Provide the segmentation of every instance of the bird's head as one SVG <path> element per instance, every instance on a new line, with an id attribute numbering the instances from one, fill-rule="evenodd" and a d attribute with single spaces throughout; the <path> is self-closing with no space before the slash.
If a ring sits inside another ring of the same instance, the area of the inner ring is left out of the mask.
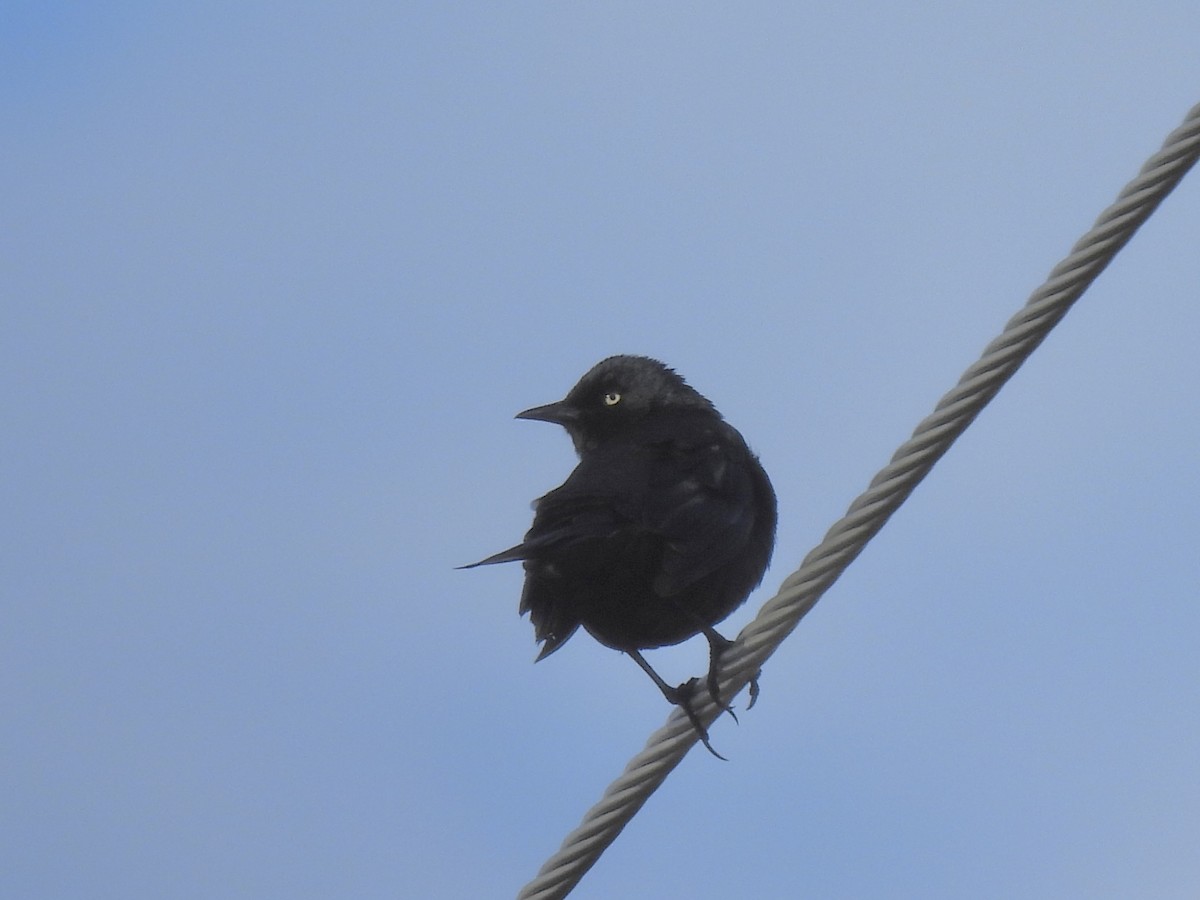
<path id="1" fill-rule="evenodd" d="M 563 426 L 571 437 L 577 452 L 582 453 L 657 411 L 667 409 L 696 409 L 716 413 L 712 403 L 692 388 L 673 370 L 657 360 L 642 356 L 618 355 L 603 360 L 586 373 L 563 400 L 525 410 L 517 414 L 517 418 L 551 422 Z"/>

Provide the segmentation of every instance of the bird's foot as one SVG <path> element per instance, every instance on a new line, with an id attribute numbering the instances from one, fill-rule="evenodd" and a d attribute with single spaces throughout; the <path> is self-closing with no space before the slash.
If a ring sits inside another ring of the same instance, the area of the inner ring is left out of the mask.
<path id="1" fill-rule="evenodd" d="M 707 750 L 718 759 L 726 760 L 723 756 L 715 751 L 710 742 L 707 731 L 696 714 L 691 702 L 699 685 L 699 679 L 693 678 L 677 687 L 672 687 L 665 682 L 649 664 L 637 649 L 629 649 L 625 651 L 650 677 L 666 699 L 683 710 L 699 738 Z"/>
<path id="2" fill-rule="evenodd" d="M 719 692 L 718 676 L 719 663 L 723 654 L 734 642 L 723 637 L 713 629 L 709 628 L 704 633 L 709 642 L 710 650 L 710 664 L 706 679 L 707 689 L 714 702 L 738 723 L 738 718 L 734 712 L 732 706 L 721 699 Z M 758 679 L 761 674 L 761 668 L 749 679 L 749 701 L 745 709 L 751 709 L 757 701 L 760 691 Z"/>
<path id="3" fill-rule="evenodd" d="M 696 714 L 692 706 L 692 700 L 699 682 L 697 678 L 693 678 L 675 688 L 663 687 L 663 693 L 667 700 L 683 710 L 705 748 L 716 758 L 727 761 L 726 757 L 717 752 L 710 743 L 708 733 Z"/>

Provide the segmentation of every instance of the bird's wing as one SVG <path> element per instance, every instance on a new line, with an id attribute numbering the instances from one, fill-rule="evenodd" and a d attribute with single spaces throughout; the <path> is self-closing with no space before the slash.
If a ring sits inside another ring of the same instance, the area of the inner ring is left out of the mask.
<path id="1" fill-rule="evenodd" d="M 736 559 L 745 549 L 755 524 L 755 492 L 749 452 L 739 438 L 730 438 L 718 431 L 695 443 L 673 443 L 655 468 L 650 487 L 646 494 L 645 519 L 648 528 L 663 538 L 665 545 L 659 573 L 654 582 L 654 589 L 660 596 L 671 596 Z"/>
<path id="2" fill-rule="evenodd" d="M 570 552 L 579 545 L 606 539 L 630 523 L 629 517 L 623 513 L 613 498 L 601 492 L 591 493 L 581 486 L 568 482 L 537 501 L 534 523 L 520 546 L 522 558 L 531 559 Z"/>

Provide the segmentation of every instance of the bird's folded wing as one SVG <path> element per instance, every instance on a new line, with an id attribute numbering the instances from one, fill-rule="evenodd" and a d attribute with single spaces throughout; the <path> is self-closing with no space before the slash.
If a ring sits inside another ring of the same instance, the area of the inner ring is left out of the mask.
<path id="1" fill-rule="evenodd" d="M 754 486 L 748 465 L 721 445 L 713 444 L 691 450 L 683 467 L 677 460 L 662 469 L 669 474 L 667 480 L 648 492 L 645 519 L 647 527 L 665 540 L 665 546 L 660 571 L 654 582 L 654 590 L 662 596 L 671 596 L 729 563 L 741 554 L 750 538 L 755 522 Z"/>

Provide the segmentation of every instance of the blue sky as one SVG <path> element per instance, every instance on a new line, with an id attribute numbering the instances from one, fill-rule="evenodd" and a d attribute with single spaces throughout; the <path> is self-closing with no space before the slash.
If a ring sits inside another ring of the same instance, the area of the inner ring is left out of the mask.
<path id="1" fill-rule="evenodd" d="M 10 3 L 0 22 L 0 79 L 3 486 L 0 658 L 0 895 L 39 898 L 499 897 L 515 895 L 670 710 L 638 668 L 583 636 L 537 667 L 531 625 L 517 616 L 519 568 L 453 569 L 512 544 L 529 524 L 529 501 L 559 483 L 574 463 L 568 439 L 554 427 L 511 419 L 517 410 L 559 398 L 593 362 L 618 351 L 653 355 L 676 367 L 745 434 L 772 475 L 782 504 L 778 548 L 764 585 L 722 629 L 735 635 L 1200 96 L 1196 3 L 952 5 L 662 4 L 86 4 Z M 757 708 L 711 734 L 728 763 L 693 752 L 576 890 L 574 897 L 1194 897 L 1200 895 L 1200 503 L 1200 429 L 1196 415 L 1200 190 L 1193 172 L 767 665 Z M 704 668 L 703 642 L 652 654 L 661 672 L 678 681 Z"/>

